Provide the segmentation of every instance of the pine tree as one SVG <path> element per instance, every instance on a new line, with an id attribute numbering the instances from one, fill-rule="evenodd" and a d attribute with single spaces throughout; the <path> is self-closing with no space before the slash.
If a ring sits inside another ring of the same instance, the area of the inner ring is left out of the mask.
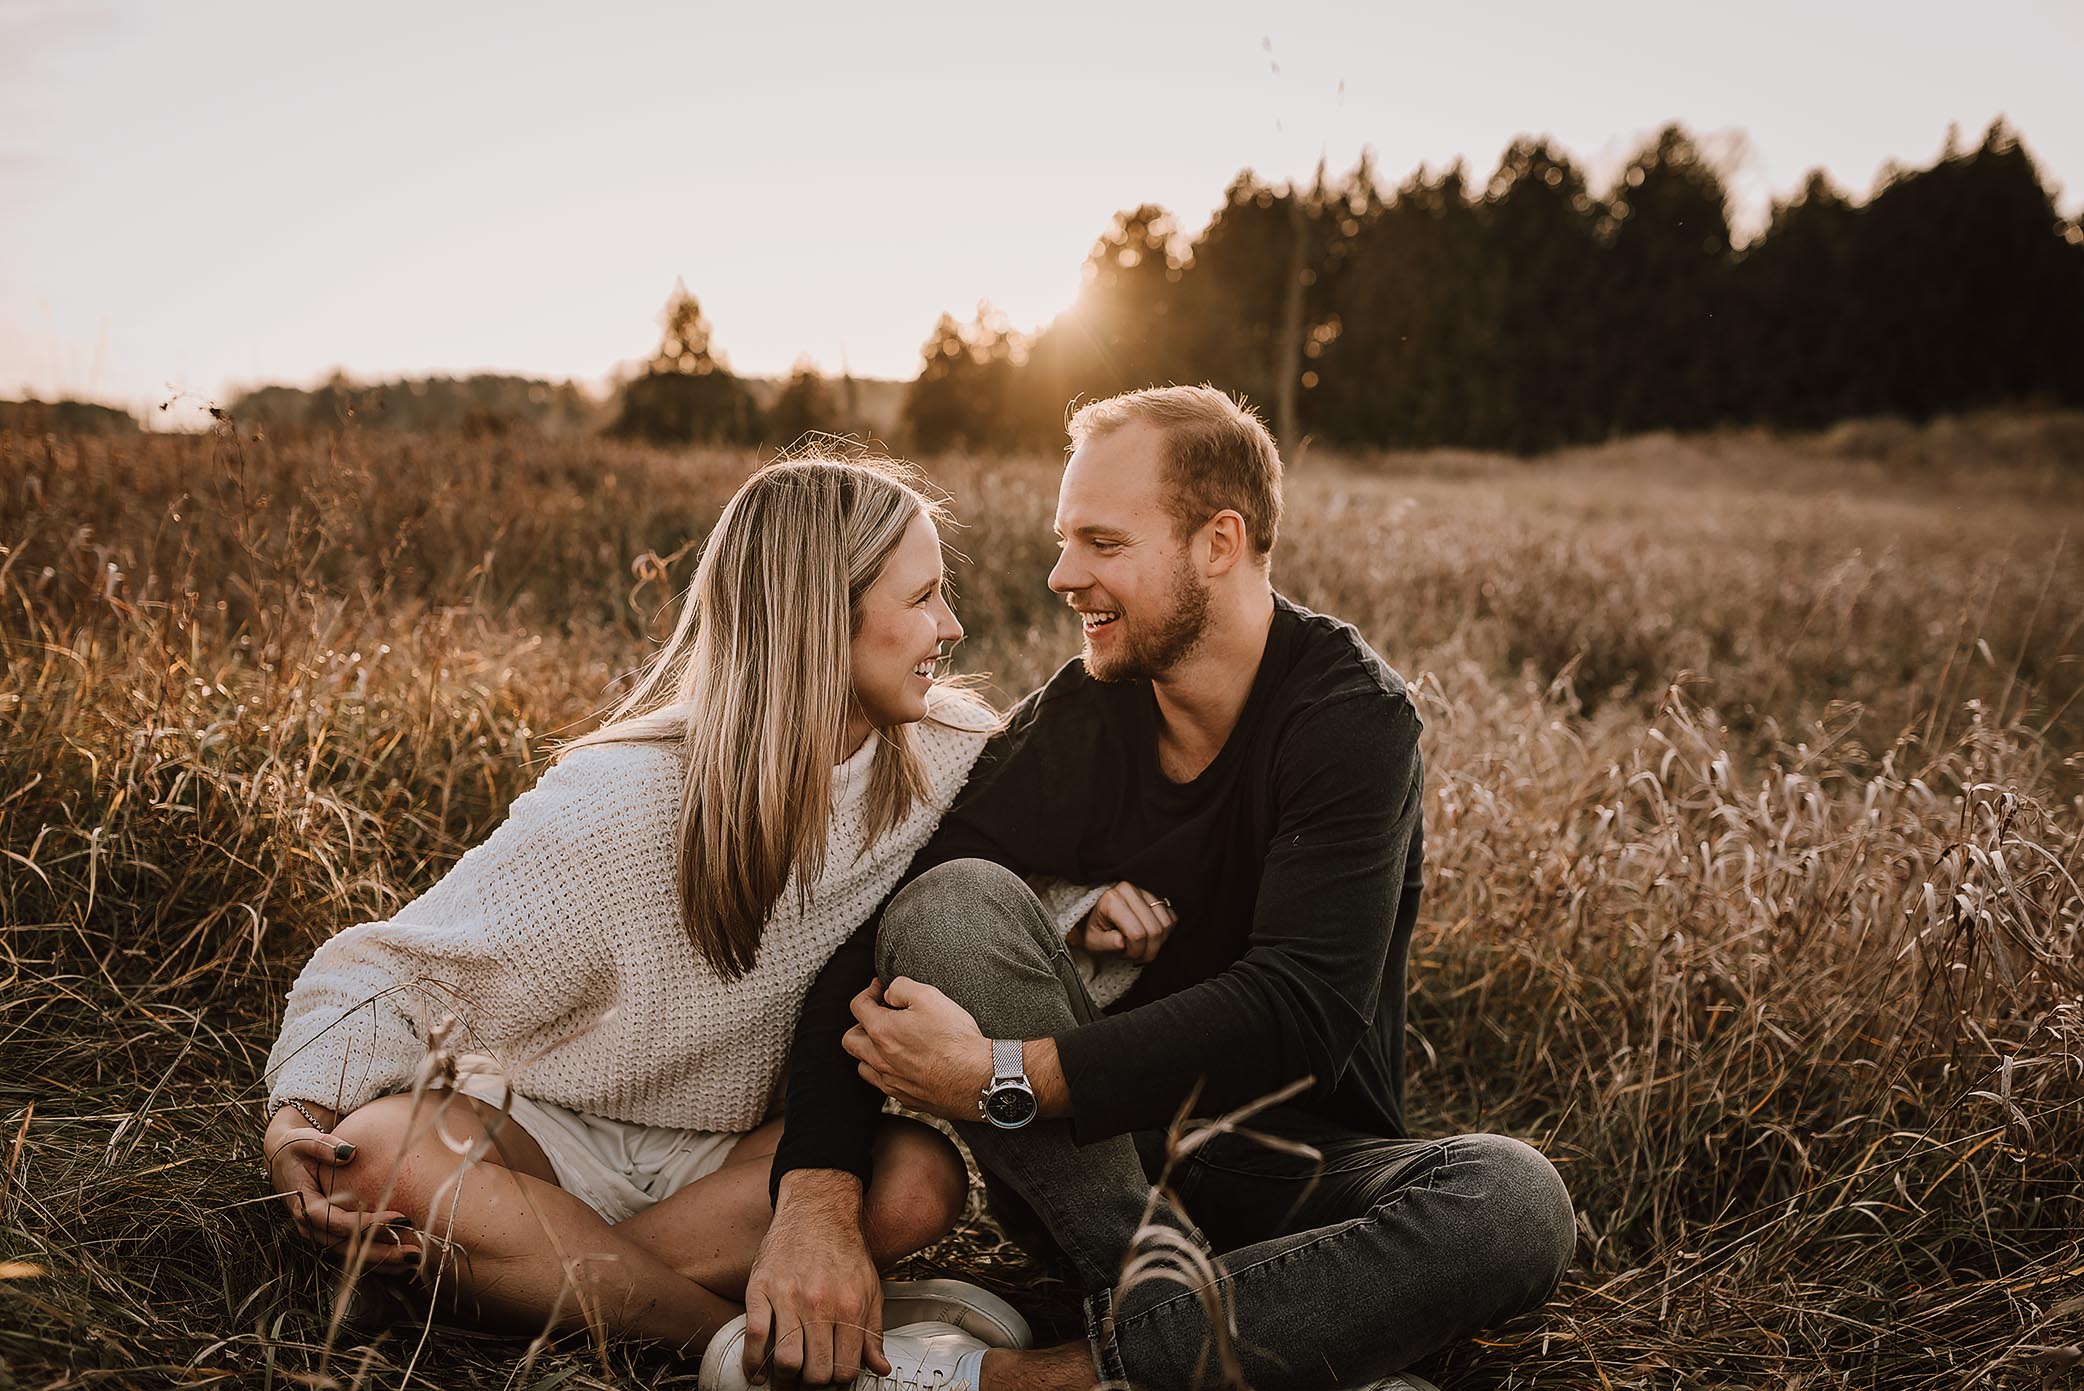
<path id="1" fill-rule="evenodd" d="M 1468 363 L 1468 370 L 1490 373 L 1496 384 L 1489 409 L 1477 418 L 1473 443 L 1529 451 L 1596 438 L 1606 432 L 1609 417 L 1601 393 L 1601 364 L 1624 356 L 1610 350 L 1608 260 L 1598 234 L 1606 209 L 1591 194 L 1583 175 L 1568 157 L 1544 141 L 1520 140 L 1507 150 L 1481 204 L 1481 279 L 1472 296 L 1472 310 L 1488 332 L 1489 360 Z"/>
<path id="2" fill-rule="evenodd" d="M 775 400 L 763 414 L 763 435 L 767 445 L 786 450 L 808 443 L 817 435 L 843 436 L 855 426 L 843 413 L 840 401 L 827 382 L 809 360 L 799 360 Z"/>
<path id="3" fill-rule="evenodd" d="M 1730 388 L 1724 418 L 1785 426 L 1817 427 L 1860 410 L 1856 382 L 1861 351 L 1861 308 L 1846 301 L 1845 289 L 1853 274 L 1861 212 L 1819 171 L 1811 172 L 1797 196 L 1775 205 L 1764 234 L 1740 254 L 1733 271 L 1727 366 Z"/>
<path id="4" fill-rule="evenodd" d="M 1344 228 L 1325 321 L 1313 342 L 1321 384 L 1312 398 L 1313 419 L 1333 438 L 1356 444 L 1408 446 L 1471 441 L 1479 434 L 1477 421 L 1490 413 L 1492 340 L 1476 296 L 1481 277 L 1482 230 L 1467 191 L 1465 171 L 1458 163 L 1436 177 L 1418 171 L 1385 203 L 1361 204 Z"/>
<path id="5" fill-rule="evenodd" d="M 1075 396 L 1104 396 L 1176 379 L 1181 363 L 1181 335 L 1176 318 L 1182 269 L 1172 215 L 1157 205 L 1147 204 L 1118 214 L 1090 251 L 1083 268 L 1083 287 L 1074 307 L 1047 328 L 1035 352 L 1045 380 L 1067 400 Z"/>
<path id="6" fill-rule="evenodd" d="M 677 283 L 664 311 L 661 343 L 639 376 L 624 385 L 620 409 L 609 433 L 663 442 L 752 443 L 759 438 L 758 414 L 748 390 L 711 349 L 711 329 L 696 300 L 683 283 Z"/>
<path id="7" fill-rule="evenodd" d="M 2009 128 L 1999 121 L 1973 151 L 1949 150 L 1931 169 L 1898 174 L 1863 209 L 1845 297 L 1862 322 L 1857 402 L 1862 409 L 1918 416 L 2028 398 L 2078 401 L 2080 369 L 2075 325 L 2084 320 L 2084 250 L 2072 242 L 2030 155 Z"/>
<path id="8" fill-rule="evenodd" d="M 980 303 L 973 321 L 965 326 L 946 313 L 940 316 L 922 349 L 922 370 L 908 391 L 903 414 L 904 432 L 912 447 L 924 451 L 952 448 L 1011 449 L 1035 442 L 1036 416 L 1024 397 L 1033 384 L 1033 374 L 1023 370 L 1027 362 L 1027 340 L 1014 331 L 1003 313 L 988 303 Z"/>
<path id="9" fill-rule="evenodd" d="M 1616 431 L 1702 428 L 1718 419 L 1727 404 L 1720 385 L 1732 261 L 1727 192 L 1721 175 L 1680 127 L 1666 126 L 1630 163 L 1610 200 L 1614 224 L 1611 261 L 1612 315 L 1610 425 Z"/>

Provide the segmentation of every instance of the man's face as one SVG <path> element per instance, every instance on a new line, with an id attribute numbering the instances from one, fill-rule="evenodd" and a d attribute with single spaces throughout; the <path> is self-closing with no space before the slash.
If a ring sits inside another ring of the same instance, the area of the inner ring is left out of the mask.
<path id="1" fill-rule="evenodd" d="M 1193 566 L 1187 542 L 1175 536 L 1175 523 L 1163 504 L 1163 438 L 1154 428 L 1135 424 L 1078 448 L 1063 474 L 1056 519 L 1060 556 L 1048 582 L 1082 616 L 1083 661 L 1095 680 L 1117 681 L 1161 678 L 1194 649 L 1208 626 L 1210 603 L 1208 586 Z"/>

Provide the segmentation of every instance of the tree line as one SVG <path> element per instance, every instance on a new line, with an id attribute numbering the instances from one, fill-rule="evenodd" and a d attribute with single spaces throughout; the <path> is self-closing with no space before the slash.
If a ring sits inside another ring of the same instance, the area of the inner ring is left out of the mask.
<path id="1" fill-rule="evenodd" d="M 676 285 L 657 349 L 604 405 L 567 384 L 492 377 L 357 386 L 340 376 L 313 392 L 267 386 L 233 402 L 233 414 L 274 424 L 344 422 L 495 432 L 511 429 L 785 448 L 815 432 L 881 440 L 911 451 L 1054 448 L 1071 404 L 1143 385 L 1207 381 L 1244 394 L 1268 414 L 1284 444 L 1308 438 L 1357 447 L 1456 446 L 1530 452 L 1639 432 L 1738 424 L 1804 429 L 1858 416 L 1927 417 L 2006 403 L 2084 404 L 2084 226 L 2064 218 L 2019 134 L 1999 121 L 1972 147 L 1954 140 L 1928 168 L 1893 168 L 1859 201 L 1815 171 L 1748 242 L 1733 236 L 1726 173 L 1681 126 L 1668 126 L 1645 143 L 1604 191 L 1553 141 L 1522 137 L 1480 184 L 1461 162 L 1385 189 L 1367 156 L 1347 174 L 1282 185 L 1239 173 L 1206 228 L 1189 239 L 1166 208 L 1148 204 L 1118 213 L 1088 252 L 1078 301 L 1045 327 L 1024 331 L 987 303 L 966 320 L 944 312 L 925 338 L 918 376 L 907 385 L 823 376 L 805 362 L 781 382 L 736 376 L 718 351 L 696 297 Z"/>
<path id="2" fill-rule="evenodd" d="M 1690 430 L 1726 423 L 1802 428 L 1867 414 L 1916 418 L 2012 402 L 2084 403 L 2084 228 L 2063 218 L 2023 141 L 2000 121 L 1972 148 L 1953 142 L 1929 168 L 1891 170 L 1863 202 L 1813 172 L 1748 244 L 1732 235 L 1726 174 L 1679 125 L 1649 139 L 1604 192 L 1552 141 L 1521 138 L 1480 186 L 1460 163 L 1385 191 L 1366 157 L 1347 175 L 1279 186 L 1242 172 L 1207 227 L 1189 242 L 1166 209 L 1149 204 L 1119 213 L 1088 254 L 1078 303 L 1038 332 L 1023 332 L 987 303 L 968 321 L 943 313 L 929 334 L 903 409 L 898 441 L 913 450 L 1042 448 L 1060 441 L 1067 404 L 1153 383 L 1205 380 L 1244 393 L 1271 416 L 1281 437 L 1383 447 L 1463 446 L 1528 452 L 1648 430 Z M 764 419 L 709 352 L 698 305 L 683 293 L 672 308 L 662 351 L 625 392 L 615 428 L 624 434 L 753 442 L 797 429 L 852 428 L 826 385 L 802 367 L 781 398 L 785 416 Z"/>
<path id="3" fill-rule="evenodd" d="M 271 383 L 242 392 L 231 400 L 227 413 L 234 419 L 276 430 L 303 428 L 337 429 L 347 425 L 415 431 L 452 431 L 474 436 L 499 436 L 514 432 L 555 436 L 592 434 L 603 425 L 603 405 L 575 384 L 487 372 L 458 378 L 444 375 L 384 382 L 358 382 L 339 370 L 313 389 Z"/>
<path id="4" fill-rule="evenodd" d="M 1241 173 L 1206 229 L 1186 246 L 1166 210 L 1150 205 L 1119 214 L 1088 255 L 1080 302 L 1038 334 L 1022 335 L 986 306 L 967 324 L 945 314 L 931 332 L 906 414 L 916 446 L 1019 446 L 1060 437 L 1065 402 L 1157 382 L 1207 380 L 1245 393 L 1273 417 L 1284 442 L 1307 436 L 1361 446 L 1463 446 L 1531 451 L 1653 429 L 1691 430 L 1725 422 L 1801 428 L 1861 415 L 1927 416 L 2006 402 L 2084 403 L 2084 228 L 2062 218 L 2024 143 L 2000 122 L 1973 148 L 1950 147 L 1930 168 L 1893 171 L 1860 203 L 1814 172 L 1748 245 L 1732 238 L 1725 176 L 1680 126 L 1658 132 L 1603 194 L 1552 142 L 1522 138 L 1480 188 L 1462 166 L 1416 175 L 1385 195 L 1368 163 L 1307 187 L 1275 186 Z"/>

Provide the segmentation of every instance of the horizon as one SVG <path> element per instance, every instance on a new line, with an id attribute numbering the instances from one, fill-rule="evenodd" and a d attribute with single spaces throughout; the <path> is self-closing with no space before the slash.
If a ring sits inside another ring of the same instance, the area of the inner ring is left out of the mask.
<path id="1" fill-rule="evenodd" d="M 608 389 L 615 371 L 650 354 L 675 279 L 702 301 L 722 357 L 743 376 L 784 377 L 805 358 L 827 375 L 906 381 L 939 314 L 966 319 L 986 299 L 1029 332 L 1072 305 L 1085 253 L 1117 211 L 1154 201 L 1193 238 L 1243 170 L 1275 183 L 1347 171 L 1370 149 L 1383 187 L 1460 160 L 1481 181 L 1517 135 L 1551 137 L 1602 191 L 1657 127 L 1679 121 L 1724 162 L 1740 238 L 1817 168 L 1861 200 L 1895 167 L 1930 165 L 1952 132 L 1969 147 L 2000 117 L 2018 133 L 2069 217 L 2084 194 L 2084 99 L 2063 69 L 2084 36 L 2084 15 L 2021 0 L 1966 22 L 1932 2 L 1899 10 L 1885 34 L 1852 17 L 1762 5 L 1746 24 L 1677 30 L 1658 7 L 1634 0 L 1566 33 L 1547 33 L 1544 12 L 1520 2 L 1416 21 L 1374 7 L 1275 19 L 1227 5 L 1175 26 L 1145 10 L 1112 17 L 1109 43 L 1087 41 L 1077 21 L 985 20 L 957 7 L 824 13 L 821 44 L 804 47 L 789 16 L 650 11 L 576 16 L 546 5 L 420 13 L 396 4 L 358 9 L 353 30 L 232 0 L 181 12 L 0 0 L 1 112 L 0 209 L 0 395 L 106 401 L 164 427 L 192 423 L 202 409 L 156 410 L 170 390 L 221 404 L 248 387 L 500 373 Z M 1541 41 L 1537 52 L 1497 45 L 1516 24 Z M 1619 54 L 1632 62 L 1627 83 L 1597 80 Z M 604 48 L 619 61 L 590 72 L 582 59 Z M 684 60 L 723 51 L 714 70 Z"/>

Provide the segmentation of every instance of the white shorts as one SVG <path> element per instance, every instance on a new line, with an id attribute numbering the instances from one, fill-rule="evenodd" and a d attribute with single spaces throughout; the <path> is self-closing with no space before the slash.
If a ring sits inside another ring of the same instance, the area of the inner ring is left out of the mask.
<path id="1" fill-rule="evenodd" d="M 507 1090 L 507 1084 L 490 1057 L 476 1055 L 459 1058 L 458 1092 L 496 1107 L 507 1104 L 512 1117 L 545 1152 L 561 1187 L 583 1200 L 611 1224 L 620 1223 L 722 1167 L 741 1134 L 684 1130 L 628 1123 L 585 1114 Z"/>

